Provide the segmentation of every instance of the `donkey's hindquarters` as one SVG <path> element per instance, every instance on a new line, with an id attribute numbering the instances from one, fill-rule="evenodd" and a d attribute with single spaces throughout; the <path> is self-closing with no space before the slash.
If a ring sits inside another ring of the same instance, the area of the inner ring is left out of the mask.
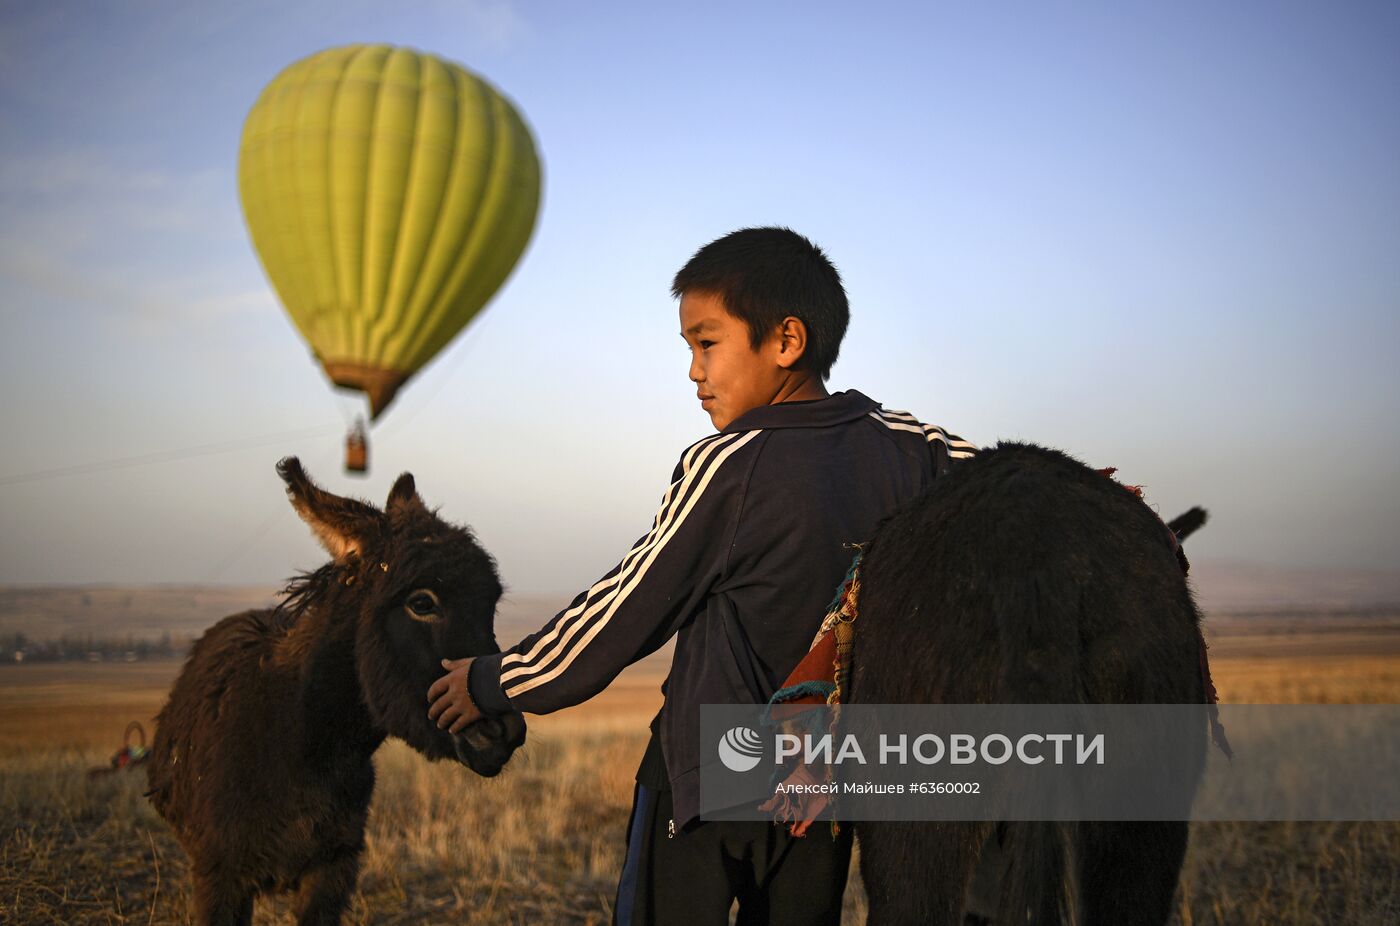
<path id="1" fill-rule="evenodd" d="M 1004 442 L 959 466 L 883 524 L 863 555 L 861 600 L 850 701 L 856 703 L 1034 704 L 1203 703 L 1197 612 L 1162 522 L 1129 490 L 1056 450 Z M 1187 841 L 1186 822 L 892 822 L 856 824 L 872 923 L 961 925 L 982 846 L 994 838 L 1005 863 L 996 890 L 998 924 L 1162 924 L 1167 921 Z M 1193 791 L 1204 762 L 1205 730 L 1188 760 Z"/>

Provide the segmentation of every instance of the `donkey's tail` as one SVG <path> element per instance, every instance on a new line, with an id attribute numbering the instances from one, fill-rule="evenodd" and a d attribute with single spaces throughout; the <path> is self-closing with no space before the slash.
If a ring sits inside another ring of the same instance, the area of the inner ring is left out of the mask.
<path id="1" fill-rule="evenodd" d="M 1002 849 L 1007 859 L 996 920 L 997 924 L 1033 924 L 1037 926 L 1059 926 L 1070 923 L 1072 900 L 1067 868 L 1068 824 L 1048 821 L 1007 822 Z"/>
<path id="2" fill-rule="evenodd" d="M 1057 562 L 1038 569 L 1033 553 L 1026 553 L 1024 561 L 1011 563 L 1020 569 L 999 583 L 993 602 L 1001 658 L 1000 701 L 1013 704 L 1073 704 L 1082 701 L 1079 608 L 1082 596 L 1072 571 Z M 1072 884 L 1069 878 L 1070 832 L 1064 822 L 1007 820 L 1001 849 L 1004 859 L 997 924 L 1056 926 L 1072 922 Z"/>

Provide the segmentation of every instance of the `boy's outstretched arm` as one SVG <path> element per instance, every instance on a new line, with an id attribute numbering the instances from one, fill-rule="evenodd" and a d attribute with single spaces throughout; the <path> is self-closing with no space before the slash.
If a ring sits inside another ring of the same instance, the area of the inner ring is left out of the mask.
<path id="1" fill-rule="evenodd" d="M 621 562 L 544 626 L 505 652 L 472 660 L 469 677 L 471 701 L 486 716 L 516 710 L 541 715 L 582 702 L 605 688 L 625 667 L 659 648 L 696 612 L 724 570 L 753 460 L 759 430 L 708 437 L 686 450 L 649 532 L 637 541 Z M 430 699 L 450 688 L 447 675 L 430 689 Z M 440 713 L 439 726 L 454 715 L 450 709 Z"/>

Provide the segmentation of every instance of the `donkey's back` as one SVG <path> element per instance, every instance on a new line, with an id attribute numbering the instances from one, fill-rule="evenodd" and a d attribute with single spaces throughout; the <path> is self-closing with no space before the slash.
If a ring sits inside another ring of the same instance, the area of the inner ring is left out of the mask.
<path id="1" fill-rule="evenodd" d="M 240 814 L 218 797 L 224 791 L 222 779 L 236 777 L 247 756 L 269 753 L 258 747 L 284 742 L 296 720 L 286 709 L 287 695 L 296 685 L 291 669 L 273 664 L 274 645 L 285 638 L 289 618 L 278 610 L 246 610 L 219 620 L 195 642 L 158 717 L 151 757 L 146 766 L 152 804 L 183 839 L 194 838 L 214 825 L 238 824 Z"/>

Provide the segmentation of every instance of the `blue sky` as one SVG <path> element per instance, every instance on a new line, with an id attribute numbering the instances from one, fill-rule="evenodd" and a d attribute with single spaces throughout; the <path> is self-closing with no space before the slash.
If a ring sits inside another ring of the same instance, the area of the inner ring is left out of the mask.
<path id="1" fill-rule="evenodd" d="M 1215 519 L 1192 545 L 1193 557 L 1297 567 L 1392 568 L 1400 564 L 1400 372 L 1400 7 L 1386 3 L 733 4 L 434 2 L 0 4 L 0 9 L 0 389 L 0 582 L 274 582 L 321 557 L 283 498 L 272 463 L 294 451 L 327 486 L 382 501 L 395 474 L 408 468 L 444 515 L 475 527 L 515 591 L 573 591 L 604 572 L 646 528 L 679 451 L 710 428 L 695 399 L 667 281 L 698 245 L 745 224 L 788 224 L 824 245 L 845 275 L 854 320 L 829 387 L 857 389 L 985 445 L 1004 438 L 1047 442 L 1142 485 L 1165 516 L 1204 503 Z M 374 473 L 362 482 L 339 472 L 341 431 L 358 402 L 331 390 L 276 304 L 245 233 L 235 187 L 240 125 L 261 87 L 292 60 L 330 46 L 365 41 L 409 45 L 454 59 L 486 76 L 517 102 L 534 129 L 545 163 L 544 203 L 532 246 L 486 313 L 404 391 L 373 435 Z M 159 462 L 9 483 L 5 477 L 224 442 L 256 445 Z"/>

